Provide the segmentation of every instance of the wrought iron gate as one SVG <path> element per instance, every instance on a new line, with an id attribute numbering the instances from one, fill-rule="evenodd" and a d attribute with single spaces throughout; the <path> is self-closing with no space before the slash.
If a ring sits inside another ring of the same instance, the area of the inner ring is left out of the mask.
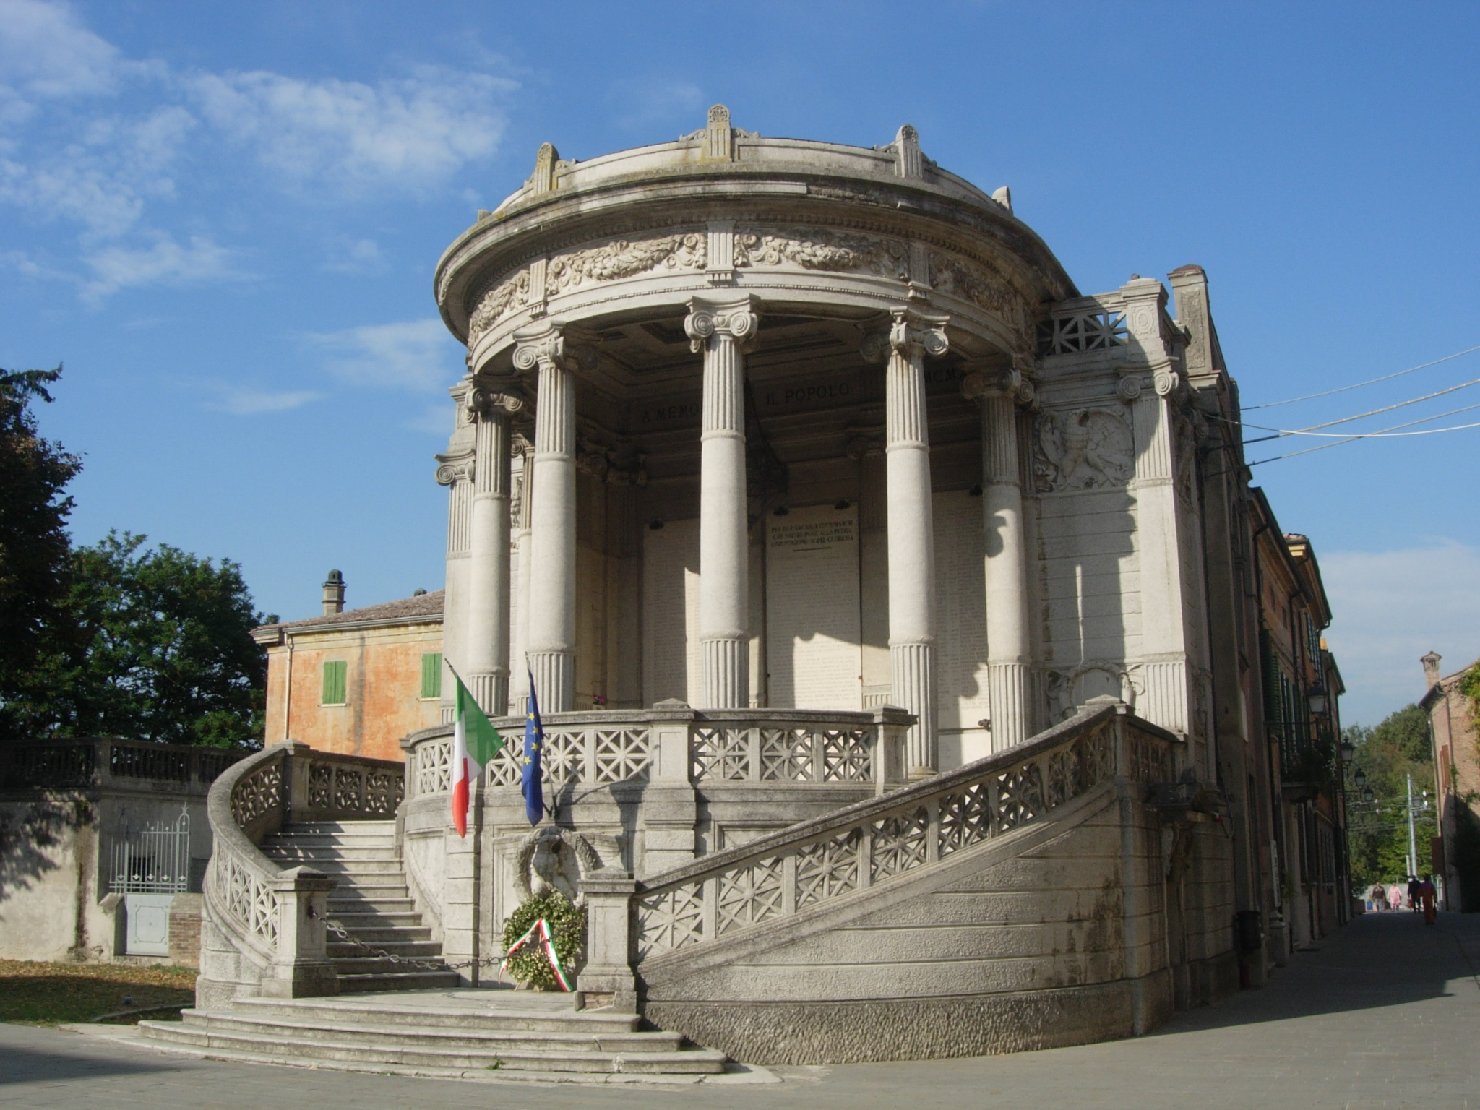
<path id="1" fill-rule="evenodd" d="M 177 818 L 148 824 L 140 831 L 127 830 L 113 845 L 109 891 L 123 895 L 124 917 L 124 955 L 168 955 L 169 908 L 175 894 L 188 890 L 190 873 L 190 817 L 184 807 Z"/>

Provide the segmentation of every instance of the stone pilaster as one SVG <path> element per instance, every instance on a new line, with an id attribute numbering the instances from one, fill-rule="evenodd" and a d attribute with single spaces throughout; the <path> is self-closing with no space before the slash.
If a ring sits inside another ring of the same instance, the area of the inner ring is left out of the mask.
<path id="1" fill-rule="evenodd" d="M 513 364 L 521 370 L 537 370 L 537 386 L 533 472 L 530 493 L 531 522 L 528 609 L 526 650 L 542 712 L 565 712 L 574 708 L 575 582 L 576 557 L 576 462 L 574 361 L 567 353 L 560 326 L 552 324 L 518 334 Z"/>
<path id="2" fill-rule="evenodd" d="M 457 419 L 447 452 L 437 456 L 436 482 L 448 488 L 449 507 L 446 552 L 443 633 L 443 656 L 454 666 L 462 670 L 465 633 L 465 603 L 469 571 L 469 559 L 475 459 L 464 401 L 467 388 L 465 383 L 454 390 L 454 397 L 458 400 Z M 441 719 L 449 721 L 452 715 L 452 687 L 444 683 Z"/>
<path id="3" fill-rule="evenodd" d="M 469 415 L 475 430 L 475 461 L 469 542 L 466 641 L 463 673 L 478 704 L 490 715 L 501 716 L 507 712 L 510 670 L 509 652 L 510 448 L 509 413 L 522 407 L 521 399 L 507 394 L 490 394 L 476 388 L 468 396 Z"/>
<path id="4" fill-rule="evenodd" d="M 1184 736 L 1191 732 L 1189 649 L 1185 612 L 1185 591 L 1193 585 L 1184 571 L 1183 545 L 1191 542 L 1178 502 L 1175 448 L 1176 398 L 1184 389 L 1183 377 L 1174 358 L 1177 349 L 1165 326 L 1165 292 L 1159 282 L 1136 278 L 1122 287 L 1130 346 L 1140 354 L 1122 374 L 1118 394 L 1131 411 L 1134 442 L 1136 525 L 1142 585 L 1142 675 L 1144 690 L 1136 706 L 1139 716 Z"/>
<path id="5" fill-rule="evenodd" d="M 997 752 L 1023 743 L 1034 731 L 1035 716 L 1030 694 L 1031 649 L 1018 420 L 1018 405 L 1032 398 L 1032 386 L 1019 368 L 995 373 L 972 372 L 963 382 L 963 394 L 980 403 L 981 419 L 988 680 L 992 749 Z"/>
<path id="6" fill-rule="evenodd" d="M 868 344 L 886 355 L 885 465 L 888 530 L 889 638 L 891 669 L 891 702 L 918 716 L 906 739 L 909 773 L 916 778 L 938 769 L 937 706 L 935 672 L 933 518 L 924 368 L 925 355 L 941 356 L 949 349 L 944 327 L 949 319 L 903 307 L 892 309 L 887 342 Z"/>
<path id="7" fill-rule="evenodd" d="M 743 349 L 753 338 L 758 323 L 751 297 L 730 301 L 691 300 L 685 326 L 694 353 L 703 353 L 700 525 L 700 590 L 699 627 L 703 664 L 703 705 L 707 708 L 736 708 L 748 705 L 748 548 Z"/>

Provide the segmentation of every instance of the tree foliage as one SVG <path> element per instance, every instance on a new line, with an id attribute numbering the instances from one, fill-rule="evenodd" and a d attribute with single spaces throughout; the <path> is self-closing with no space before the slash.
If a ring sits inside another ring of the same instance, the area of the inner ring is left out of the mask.
<path id="1" fill-rule="evenodd" d="M 65 524 L 74 502 L 64 489 L 81 468 L 79 460 L 56 443 L 39 437 L 33 402 L 51 403 L 48 387 L 59 379 L 61 367 L 54 370 L 0 371 L 0 702 L 13 692 L 11 682 L 44 642 L 56 624 L 59 605 L 66 591 L 70 546 Z"/>
<path id="2" fill-rule="evenodd" d="M 238 565 L 228 560 L 217 563 L 163 544 L 151 549 L 142 535 L 114 532 L 97 544 L 73 551 L 71 582 L 62 604 L 68 634 L 56 637 L 32 660 L 21 694 L 10 707 L 17 724 L 29 735 L 115 735 L 151 741 L 228 747 L 250 745 L 259 734 L 265 664 L 249 632 L 259 622 Z"/>
<path id="3" fill-rule="evenodd" d="M 1379 881 L 1384 883 L 1408 877 L 1408 778 L 1412 778 L 1415 802 L 1422 806 L 1424 791 L 1433 792 L 1434 777 L 1427 714 L 1415 703 L 1388 716 L 1375 727 L 1351 726 L 1343 734 L 1355 747 L 1347 793 L 1348 838 L 1353 886 L 1358 891 Z M 1437 835 L 1437 808 L 1431 796 L 1427 808 L 1419 811 L 1414 818 L 1418 870 L 1422 874 L 1430 869 L 1430 839 Z M 1366 787 L 1374 795 L 1371 803 L 1364 801 L 1363 793 L 1352 785 L 1351 777 L 1358 769 L 1366 775 Z"/>

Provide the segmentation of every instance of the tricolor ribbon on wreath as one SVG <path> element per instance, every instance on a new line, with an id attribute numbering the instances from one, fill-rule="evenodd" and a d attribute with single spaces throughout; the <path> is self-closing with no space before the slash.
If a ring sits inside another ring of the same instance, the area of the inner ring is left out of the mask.
<path id="1" fill-rule="evenodd" d="M 509 948 L 500 965 L 501 976 L 510 960 L 517 952 L 533 944 L 542 952 L 562 990 L 569 993 L 572 989 L 570 982 L 562 966 L 555 948 L 552 931 L 545 918 L 541 917 L 518 939 Z"/>

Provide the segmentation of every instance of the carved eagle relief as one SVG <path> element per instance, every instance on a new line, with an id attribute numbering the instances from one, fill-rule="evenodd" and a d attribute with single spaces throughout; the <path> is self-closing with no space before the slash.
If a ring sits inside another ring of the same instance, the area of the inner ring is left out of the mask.
<path id="1" fill-rule="evenodd" d="M 1133 435 L 1125 417 L 1104 409 L 1074 409 L 1057 413 L 1045 412 L 1039 418 L 1036 429 L 1034 467 L 1035 487 L 1038 492 L 1057 492 L 1119 487 L 1129 480 L 1133 472 Z"/>

